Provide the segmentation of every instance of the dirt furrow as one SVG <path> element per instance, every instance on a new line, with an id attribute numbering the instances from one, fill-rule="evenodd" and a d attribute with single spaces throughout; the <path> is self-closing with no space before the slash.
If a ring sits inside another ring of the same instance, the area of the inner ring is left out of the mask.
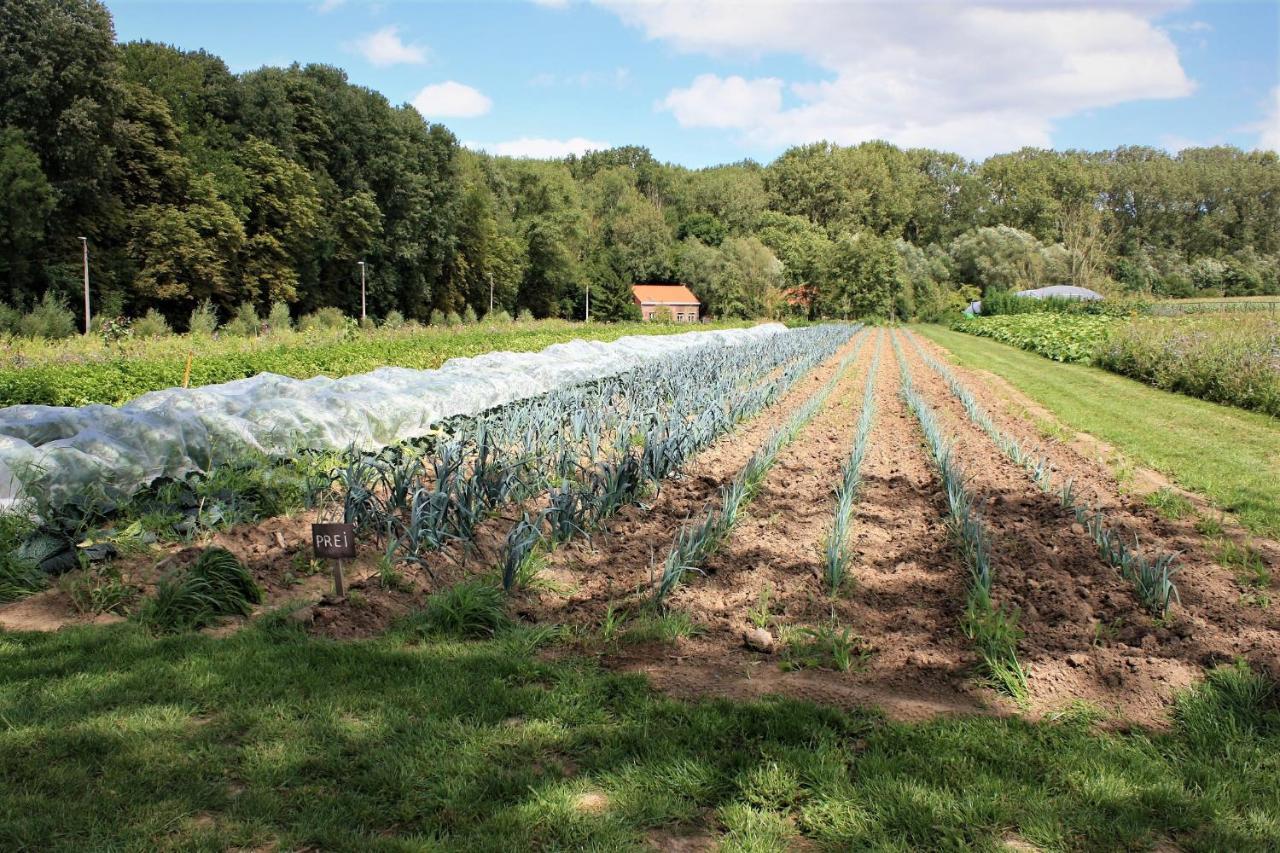
<path id="1" fill-rule="evenodd" d="M 897 395 L 898 385 L 891 358 L 882 357 L 876 376 L 877 418 L 864 468 L 863 498 L 852 531 L 856 559 L 845 587 L 834 600 L 823 587 L 823 550 L 835 507 L 832 492 L 849 451 L 874 347 L 868 346 L 819 414 L 781 454 L 742 521 L 707 566 L 708 576 L 693 578 L 672 597 L 671 606 L 690 614 L 707 632 L 679 643 L 674 654 L 650 647 L 630 650 L 612 663 L 646 673 L 657 686 L 681 696 L 715 695 L 743 698 L 777 693 L 844 706 L 877 705 L 895 717 L 916 718 L 984 710 L 982 695 L 968 684 L 973 658 L 958 628 L 963 601 L 963 569 L 948 550 L 937 483 L 930 470 L 918 435 Z M 873 651 L 863 665 L 847 673 L 812 670 L 783 672 L 779 656 L 745 648 L 744 633 L 753 626 L 749 611 L 761 618 L 762 591 L 767 591 L 770 630 L 776 638 L 801 626 L 834 625 L 851 628 Z"/>
<path id="2" fill-rule="evenodd" d="M 1108 462 L 1116 457 L 1109 445 L 1093 437 L 1061 428 L 1052 414 L 998 377 L 965 369 L 951 363 L 947 351 L 916 334 L 915 340 L 956 375 L 984 407 L 1002 430 L 1018 438 L 1026 448 L 1037 448 L 1052 461 L 1057 485 L 1071 478 L 1080 502 L 1103 509 L 1110 523 L 1138 535 L 1140 541 L 1160 550 L 1180 552 L 1178 583 L 1184 604 L 1209 611 L 1213 619 L 1280 630 L 1280 608 L 1239 607 L 1240 596 L 1247 591 L 1230 570 L 1218 562 L 1218 546 L 1196 531 L 1194 515 L 1180 520 L 1165 518 L 1141 499 L 1144 495 L 1163 487 L 1182 492 L 1155 471 L 1123 469 L 1125 480 L 1122 484 Z M 1276 578 L 1269 595 L 1274 601 L 1280 594 L 1280 542 L 1249 535 L 1228 518 L 1224 520 L 1225 536 L 1241 548 L 1247 544 L 1261 554 Z M 1198 496 L 1183 492 L 1210 517 L 1216 513 Z M 1052 430 L 1066 440 L 1048 439 L 1041 433 Z M 1280 677 L 1280 660 L 1275 671 Z"/>
<path id="3" fill-rule="evenodd" d="M 1274 654 L 1280 636 L 1265 627 L 1245 627 L 1236 619 L 1225 630 L 1195 604 L 1174 608 L 1170 617 L 1158 623 L 1142 610 L 1131 585 L 1100 557 L 1090 538 L 1054 495 L 1047 495 L 976 426 L 940 377 L 905 340 L 902 345 L 917 389 L 938 414 L 952 441 L 954 455 L 971 477 L 983 518 L 993 536 L 993 555 L 997 564 L 996 600 L 1018 608 L 1025 636 L 1019 646 L 1021 660 L 1031 668 L 1032 711 L 1048 711 L 1080 698 L 1122 713 L 1128 718 L 1158 724 L 1166 719 L 1166 706 L 1173 693 L 1198 679 L 1204 665 L 1239 655 Z"/>
<path id="4" fill-rule="evenodd" d="M 840 608 L 875 649 L 864 677 L 886 694 L 927 695 L 953 704 L 975 706 L 984 696 L 973 688 L 970 677 L 976 659 L 959 627 L 966 594 L 966 570 L 952 547 L 944 522 L 946 504 L 939 479 L 931 466 L 919 426 L 900 397 L 900 379 L 886 333 L 876 381 L 876 418 L 863 468 L 863 481 L 851 534 L 855 559 L 849 570 L 850 590 L 840 603 Z"/>
<path id="5" fill-rule="evenodd" d="M 592 624 L 599 621 L 610 602 L 647 593 L 653 573 L 660 575 L 664 558 L 680 526 L 690 519 L 701 517 L 716 500 L 720 488 L 731 481 L 770 434 L 789 418 L 799 406 L 829 381 L 842 360 L 853 352 L 867 334 L 864 330 L 843 346 L 838 352 L 796 383 L 788 393 L 752 420 L 717 441 L 690 460 L 680 475 L 663 482 L 651 500 L 626 506 L 588 539 L 578 538 L 552 551 L 541 577 L 556 591 L 543 588 L 529 591 L 517 606 L 521 616 L 541 622 Z"/>

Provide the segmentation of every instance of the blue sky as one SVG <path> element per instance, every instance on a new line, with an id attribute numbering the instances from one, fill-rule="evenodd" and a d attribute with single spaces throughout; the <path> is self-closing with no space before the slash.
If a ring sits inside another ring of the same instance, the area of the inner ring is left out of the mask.
<path id="1" fill-rule="evenodd" d="M 294 2 L 163 2 L 156 0 L 107 0 L 120 40 L 148 39 L 218 54 L 237 72 L 268 65 L 317 62 L 343 67 L 353 82 L 378 90 L 394 103 L 413 102 L 430 120 L 445 122 L 465 144 L 514 155 L 553 156 L 606 145 L 644 144 L 660 159 L 697 167 L 749 158 L 767 162 L 790 145 L 823 139 L 849 143 L 880 137 L 905 146 L 925 145 L 979 157 L 1028 145 L 1095 149 L 1135 143 L 1171 148 L 1227 142 L 1245 148 L 1280 148 L 1280 4 L 1270 0 L 1239 2 L 1020 0 L 838 3 L 819 0 L 717 0 L 695 4 L 677 0 L 538 0 L 534 2 L 364 2 L 360 0 L 298 0 Z"/>

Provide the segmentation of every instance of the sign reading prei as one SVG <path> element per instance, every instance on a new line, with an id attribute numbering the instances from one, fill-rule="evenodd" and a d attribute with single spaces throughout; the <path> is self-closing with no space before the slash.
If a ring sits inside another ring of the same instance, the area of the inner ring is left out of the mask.
<path id="1" fill-rule="evenodd" d="M 312 525 L 312 537 L 315 554 L 319 558 L 344 559 L 353 559 L 356 555 L 354 529 L 354 525 L 342 523 L 320 523 Z"/>

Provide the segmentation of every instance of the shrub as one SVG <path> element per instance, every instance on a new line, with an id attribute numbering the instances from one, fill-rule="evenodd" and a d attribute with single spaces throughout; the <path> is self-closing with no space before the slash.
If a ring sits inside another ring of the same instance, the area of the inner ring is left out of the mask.
<path id="1" fill-rule="evenodd" d="M 21 312 L 4 302 L 0 302 L 0 334 L 15 334 L 19 331 L 19 327 L 22 316 Z"/>
<path id="2" fill-rule="evenodd" d="M 512 319 L 509 313 L 503 309 L 497 309 L 485 315 L 482 322 L 494 324 L 510 324 Z"/>
<path id="3" fill-rule="evenodd" d="M 461 322 L 466 325 L 475 325 L 478 321 L 478 317 L 473 307 L 469 305 L 467 305 L 461 317 Z"/>
<path id="4" fill-rule="evenodd" d="M 530 310 L 526 308 L 522 308 L 518 313 L 516 318 L 517 322 L 533 322 L 535 318 Z"/>
<path id="5" fill-rule="evenodd" d="M 223 328 L 227 334 L 240 337 L 253 337 L 259 333 L 261 321 L 255 307 L 252 302 L 246 301 L 239 306 L 233 316 Z"/>
<path id="6" fill-rule="evenodd" d="M 445 314 L 438 309 L 433 309 L 430 313 L 428 321 L 429 325 L 434 326 L 441 326 L 445 325 L 446 319 Z"/>
<path id="7" fill-rule="evenodd" d="M 91 319 L 91 327 L 97 327 L 101 318 L 117 318 L 125 315 L 125 302 L 123 293 L 115 291 L 109 291 L 101 296 L 98 306 Z"/>
<path id="8" fill-rule="evenodd" d="M 461 318 L 457 312 L 451 311 L 445 315 L 445 325 L 449 327 L 456 327 L 462 324 Z"/>
<path id="9" fill-rule="evenodd" d="M 226 549 L 214 547 L 206 549 L 186 571 L 162 580 L 154 596 L 146 600 L 138 615 L 139 620 L 153 633 L 159 634 L 195 630 L 214 623 L 224 615 L 249 615 L 252 605 L 263 602 L 263 593 L 245 567 Z"/>
<path id="10" fill-rule="evenodd" d="M 188 331 L 194 336 L 212 336 L 217 329 L 218 325 L 217 312 L 210 300 L 206 299 L 199 303 L 190 315 L 188 323 Z"/>
<path id="11" fill-rule="evenodd" d="M 287 303 L 280 301 L 272 302 L 267 322 L 270 333 L 275 334 L 287 332 L 293 328 L 291 313 Z"/>
<path id="12" fill-rule="evenodd" d="M 399 329 L 405 327 L 405 319 L 401 312 L 394 310 L 389 311 L 383 321 L 383 328 L 390 329 Z"/>
<path id="13" fill-rule="evenodd" d="M 103 318 L 95 318 L 93 322 L 104 343 L 110 344 L 129 339 L 133 336 L 133 331 L 127 318 L 111 316 Z"/>
<path id="14" fill-rule="evenodd" d="M 75 316 L 62 299 L 47 290 L 40 302 L 28 313 L 19 320 L 19 331 L 22 336 L 30 338 L 60 339 L 70 337 L 77 332 Z"/>
<path id="15" fill-rule="evenodd" d="M 347 324 L 347 316 L 339 309 L 329 305 L 299 319 L 298 328 L 303 331 L 317 330 L 332 331 L 344 329 Z"/>
<path id="16" fill-rule="evenodd" d="M 165 317 L 155 308 L 149 308 L 143 317 L 136 320 L 132 323 L 132 329 L 135 336 L 146 338 L 160 337 L 171 333 L 172 331 Z"/>

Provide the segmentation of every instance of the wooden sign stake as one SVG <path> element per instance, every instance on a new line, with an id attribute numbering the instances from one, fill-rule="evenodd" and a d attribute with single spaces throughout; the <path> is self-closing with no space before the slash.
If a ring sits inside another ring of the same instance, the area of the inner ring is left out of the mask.
<path id="1" fill-rule="evenodd" d="M 343 559 L 338 559 L 334 565 L 333 574 L 335 594 L 336 599 L 344 597 L 345 591 L 344 587 L 343 566 Z"/>

